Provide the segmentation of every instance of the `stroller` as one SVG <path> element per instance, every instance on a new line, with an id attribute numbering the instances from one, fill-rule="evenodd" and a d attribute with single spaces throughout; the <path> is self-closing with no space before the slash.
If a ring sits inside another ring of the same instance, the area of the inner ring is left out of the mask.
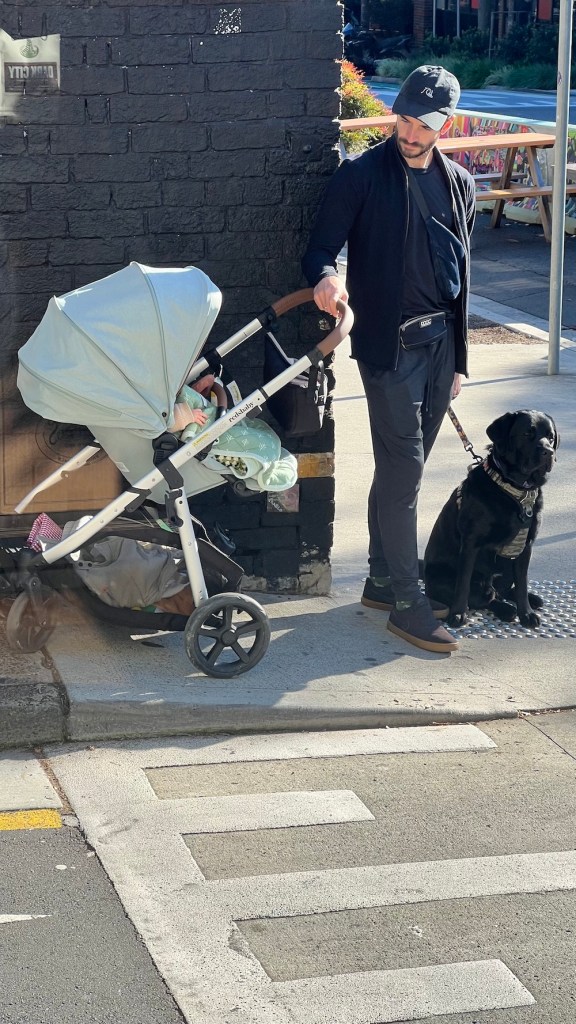
<path id="1" fill-rule="evenodd" d="M 243 569 L 211 543 L 202 526 L 191 514 L 188 498 L 232 480 L 226 461 L 206 463 L 215 442 L 234 424 L 256 414 L 268 398 L 319 365 L 349 333 L 354 316 L 342 302 L 339 323 L 312 351 L 293 362 L 286 357 L 286 369 L 243 399 L 232 387 L 216 384 L 217 417 L 184 442 L 170 428 L 176 398 L 185 384 L 192 384 L 208 371 L 217 375 L 227 354 L 260 330 L 269 332 L 279 316 L 312 299 L 312 289 L 299 290 L 278 301 L 214 349 L 201 353 L 221 306 L 221 292 L 199 268 L 150 268 L 134 262 L 114 274 L 52 300 L 40 324 L 19 354 L 18 387 L 27 406 L 47 419 L 85 425 L 95 439 L 33 489 L 15 508 L 21 514 L 35 497 L 104 450 L 127 480 L 126 490 L 97 513 L 74 524 L 67 534 L 40 552 L 24 550 L 15 575 L 17 596 L 8 613 L 6 631 L 10 646 L 24 651 L 40 650 L 54 630 L 51 608 L 54 589 L 75 575 L 69 560 L 105 537 L 127 537 L 179 549 L 189 583 L 194 611 L 188 616 L 109 607 L 80 585 L 81 598 L 98 616 L 122 625 L 184 631 L 187 656 L 200 671 L 219 678 L 234 678 L 256 665 L 268 648 L 271 630 L 263 607 L 251 597 L 238 592 Z"/>

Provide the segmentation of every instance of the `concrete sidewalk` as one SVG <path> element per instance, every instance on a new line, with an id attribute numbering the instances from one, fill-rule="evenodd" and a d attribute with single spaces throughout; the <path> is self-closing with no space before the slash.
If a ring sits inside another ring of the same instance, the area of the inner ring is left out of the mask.
<path id="1" fill-rule="evenodd" d="M 232 682 L 199 675 L 186 657 L 182 634 L 168 634 L 145 641 L 131 639 L 126 630 L 94 622 L 86 627 L 59 627 L 42 656 L 4 656 L 5 681 L 0 680 L 0 747 L 64 739 L 78 740 L 210 732 L 393 726 L 514 716 L 523 711 L 576 706 L 573 663 L 576 634 L 576 553 L 573 500 L 576 436 L 573 411 L 576 376 L 576 349 L 570 339 L 562 348 L 560 375 L 547 377 L 547 347 L 539 338 L 531 310 L 514 308 L 509 318 L 537 336 L 520 338 L 524 343 L 471 346 L 471 378 L 454 406 L 477 453 L 488 443 L 484 428 L 500 413 L 522 407 L 538 407 L 554 415 L 562 438 L 558 461 L 546 487 L 544 521 L 533 557 L 530 576 L 547 601 L 542 628 L 536 632 L 478 621 L 462 639 L 460 650 L 452 655 L 427 655 L 386 631 L 386 614 L 360 606 L 367 547 L 366 504 L 372 473 L 372 455 L 365 404 L 355 362 L 340 348 L 337 353 L 335 402 L 337 505 L 333 559 L 333 589 L 330 597 L 300 598 L 266 596 L 261 599 L 271 620 L 272 638 L 268 653 L 254 669 Z M 420 545 L 422 551 L 439 509 L 466 472 L 469 460 L 453 427 L 447 419 L 427 467 L 419 511 Z M 502 308 L 475 296 L 471 311 L 498 321 Z"/>

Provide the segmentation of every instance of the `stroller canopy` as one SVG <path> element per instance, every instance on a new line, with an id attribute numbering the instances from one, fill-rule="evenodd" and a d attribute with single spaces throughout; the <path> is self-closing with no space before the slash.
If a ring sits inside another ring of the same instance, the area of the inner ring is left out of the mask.
<path id="1" fill-rule="evenodd" d="M 151 268 L 132 261 L 129 266 L 105 278 L 50 300 L 46 313 L 32 336 L 19 352 L 18 386 L 26 405 L 46 419 L 105 428 L 125 429 L 147 438 L 156 438 L 166 430 L 177 394 L 203 346 L 221 307 L 221 292 L 199 268 Z"/>

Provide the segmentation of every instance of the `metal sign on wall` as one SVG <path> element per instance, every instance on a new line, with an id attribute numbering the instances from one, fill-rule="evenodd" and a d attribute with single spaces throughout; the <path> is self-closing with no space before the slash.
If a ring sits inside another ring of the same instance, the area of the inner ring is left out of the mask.
<path id="1" fill-rule="evenodd" d="M 0 30 L 0 110 L 4 98 L 31 93 L 50 93 L 58 90 L 60 82 L 60 35 L 52 35 L 23 39 L 13 39 L 6 31 Z"/>

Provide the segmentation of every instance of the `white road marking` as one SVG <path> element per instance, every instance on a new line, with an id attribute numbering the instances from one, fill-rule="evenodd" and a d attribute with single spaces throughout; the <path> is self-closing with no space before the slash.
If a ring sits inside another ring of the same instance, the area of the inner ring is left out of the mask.
<path id="1" fill-rule="evenodd" d="M 382 865 L 207 881 L 205 885 L 207 891 L 215 889 L 218 899 L 235 920 L 283 917 L 335 912 L 354 909 L 511 894 L 549 892 L 576 889 L 576 851 L 484 857 Z"/>
<path id="2" fill-rule="evenodd" d="M 352 791 L 340 790 L 277 792 L 208 797 L 180 798 L 160 801 L 148 811 L 148 825 L 151 818 L 157 821 L 160 828 L 169 828 L 180 834 L 212 833 L 274 828 L 282 828 L 353 821 L 374 820 L 370 811 Z"/>
<path id="3" fill-rule="evenodd" d="M 0 812 L 4 811 L 55 808 L 61 808 L 62 802 L 36 757 L 28 752 L 11 752 L 0 755 Z"/>
<path id="4" fill-rule="evenodd" d="M 148 741 L 112 742 L 95 746 L 91 753 L 96 760 L 101 753 L 107 762 L 113 750 L 116 763 L 120 759 L 130 765 L 144 768 L 173 767 L 217 763 L 254 762 L 300 758 L 316 758 L 379 754 L 450 752 L 496 748 L 496 743 L 476 726 L 468 724 L 436 726 L 349 730 L 338 732 L 274 733 L 259 735 L 247 735 L 203 737 L 184 737 L 176 742 L 172 739 L 156 741 L 154 749 L 150 750 Z"/>
<path id="5" fill-rule="evenodd" d="M 341 820 L 369 820 L 373 816 L 352 791 L 336 791 L 157 800 L 144 771 L 149 768 L 191 764 L 283 760 L 287 758 L 412 750 L 489 749 L 495 745 L 473 726 L 396 730 L 357 730 L 355 735 L 322 733 L 257 737 L 217 737 L 167 742 L 150 751 L 145 743 L 109 744 L 89 751 L 66 746 L 51 759 L 90 842 L 98 853 L 124 905 L 190 1024 L 356 1024 L 415 1019 L 430 1015 L 527 1005 L 535 1000 L 500 960 L 273 982 L 250 949 L 235 921 L 263 916 L 278 916 L 471 895 L 576 887 L 572 854 L 487 858 L 300 873 L 206 882 L 182 838 L 187 832 L 270 827 Z"/>
<path id="6" fill-rule="evenodd" d="M 385 1024 L 398 1021 L 416 1020 L 431 1016 L 532 1005 L 535 999 L 501 960 L 487 960 L 390 971 L 359 972 L 332 977 L 315 978 L 276 984 L 279 998 L 286 1002 L 295 1024 Z"/>
<path id="7" fill-rule="evenodd" d="M 5 914 L 7 915 L 0 915 L 0 924 L 8 924 L 21 921 L 35 920 L 47 917 L 51 915 L 39 914 L 17 914 L 11 915 Z"/>

